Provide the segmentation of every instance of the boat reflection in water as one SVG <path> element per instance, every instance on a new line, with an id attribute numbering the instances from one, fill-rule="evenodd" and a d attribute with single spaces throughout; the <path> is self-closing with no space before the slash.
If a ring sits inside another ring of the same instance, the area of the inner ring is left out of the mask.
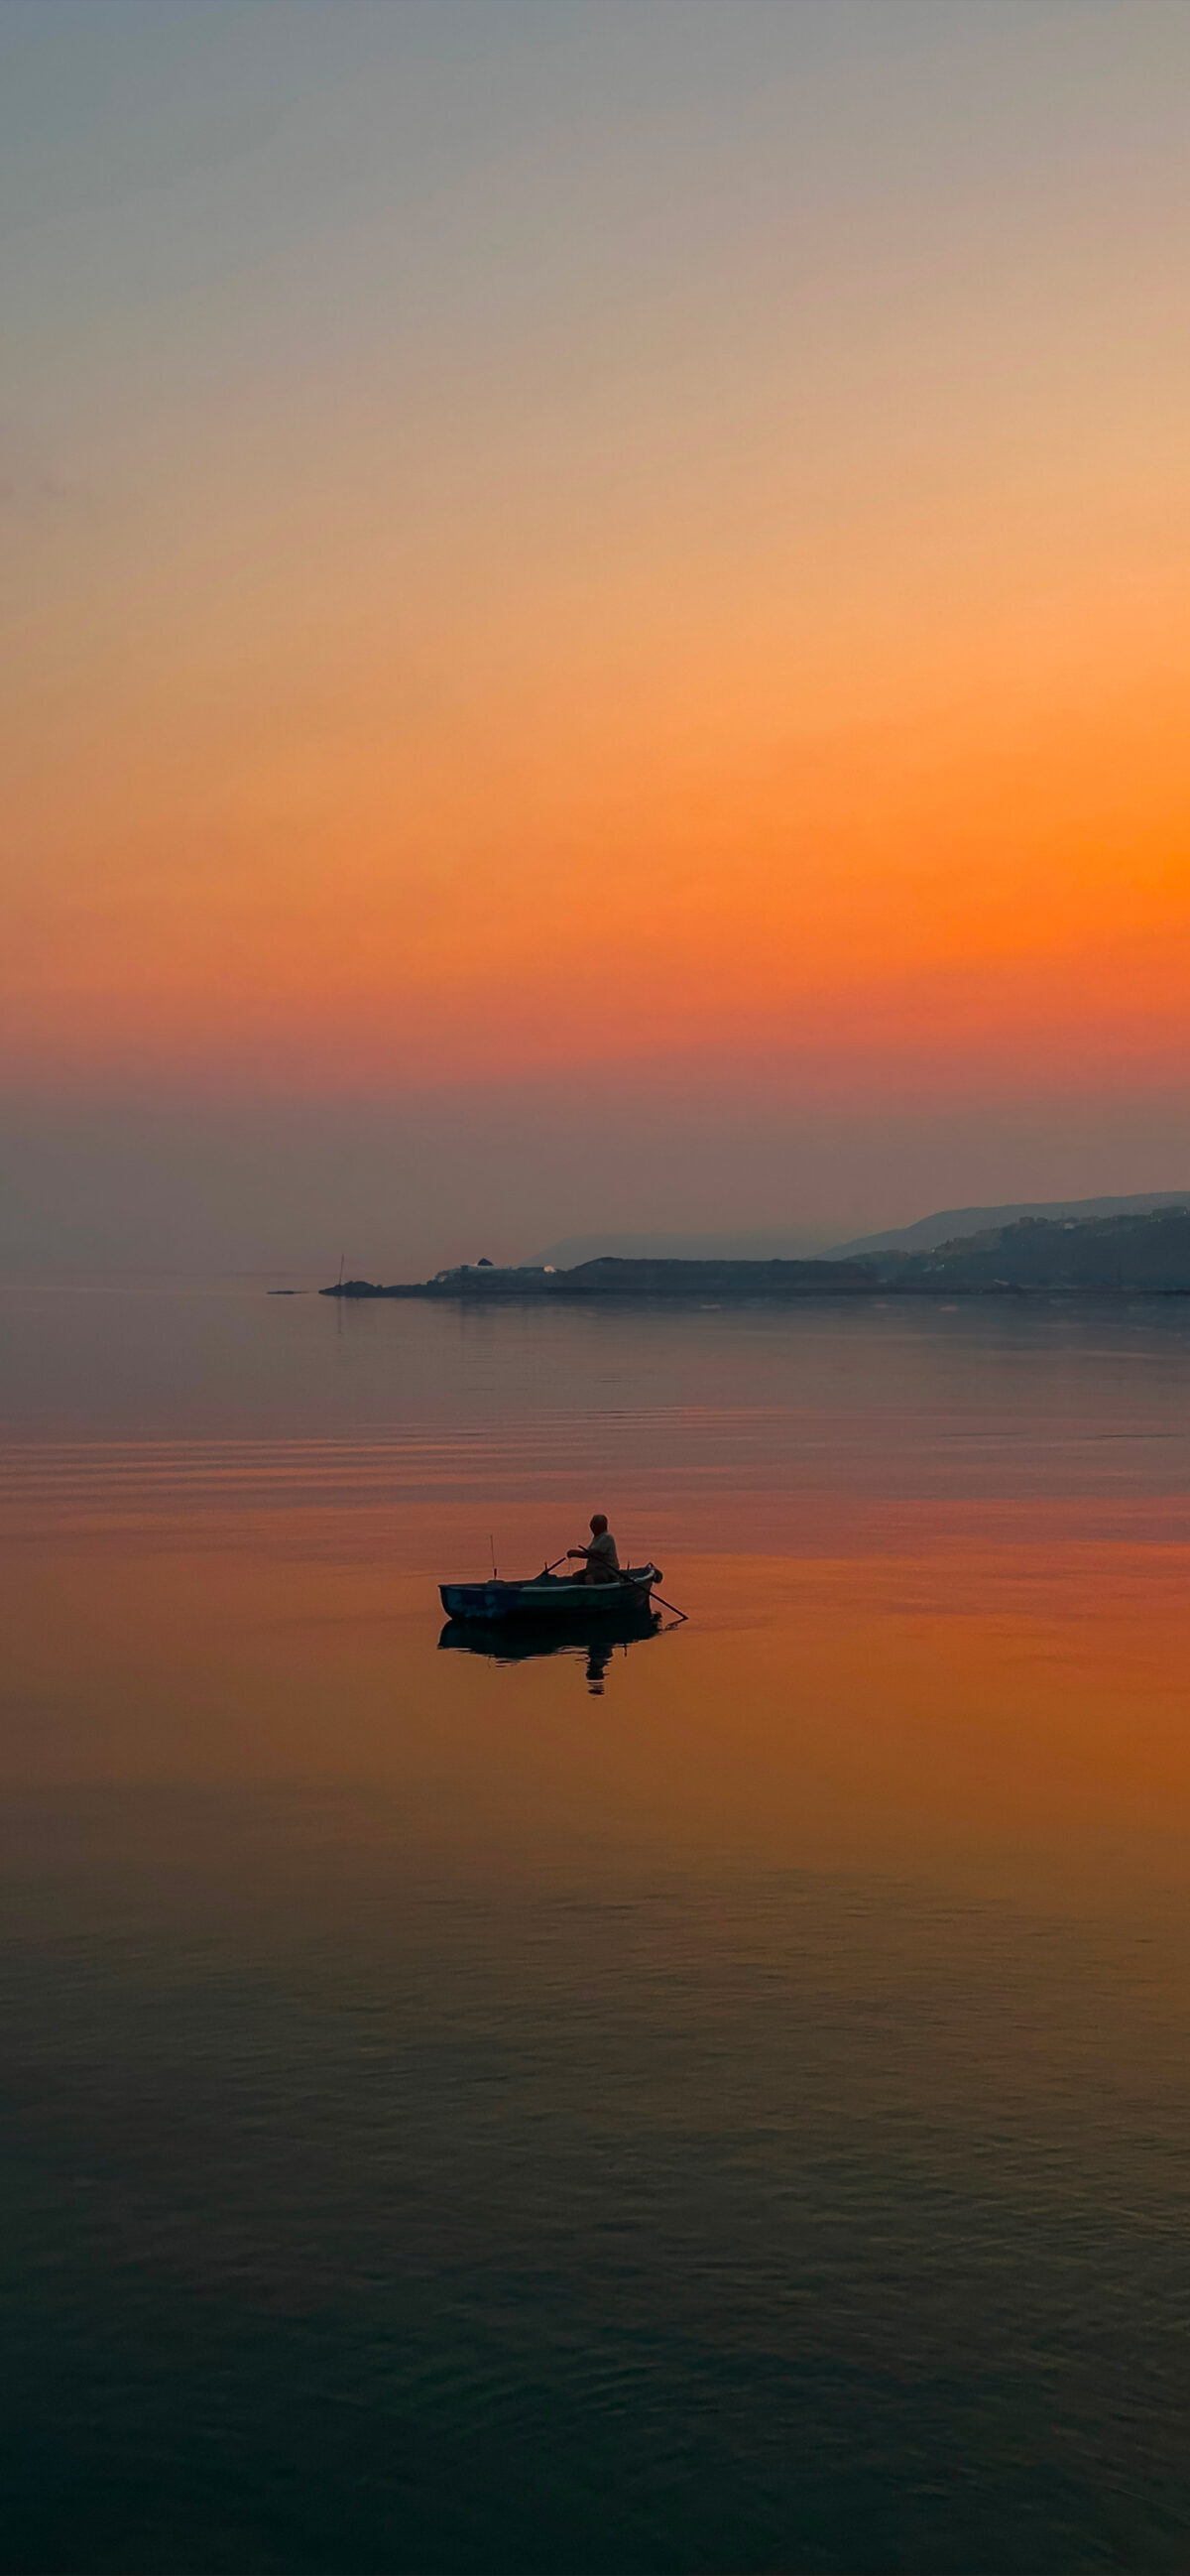
<path id="1" fill-rule="evenodd" d="M 657 1636 L 676 1621 L 665 1622 L 645 1601 L 635 1601 L 613 1612 L 584 1613 L 577 1611 L 536 1623 L 526 1619 L 505 1623 L 449 1618 L 439 1637 L 439 1648 L 478 1654 L 502 1666 L 565 1654 L 586 1656 L 586 1679 L 592 1695 L 601 1695 L 613 1654 Z"/>

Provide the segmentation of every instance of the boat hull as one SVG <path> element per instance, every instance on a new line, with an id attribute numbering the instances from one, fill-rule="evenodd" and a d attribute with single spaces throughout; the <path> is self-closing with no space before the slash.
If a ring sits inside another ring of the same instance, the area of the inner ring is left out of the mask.
<path id="1" fill-rule="evenodd" d="M 495 1580 L 478 1584 L 443 1584 L 439 1587 L 442 1606 L 450 1619 L 471 1623 L 540 1625 L 577 1620 L 584 1625 L 625 1618 L 626 1611 L 648 1610 L 652 1588 L 663 1578 L 652 1564 L 627 1569 L 617 1581 L 592 1585 L 546 1576 L 511 1582 Z"/>

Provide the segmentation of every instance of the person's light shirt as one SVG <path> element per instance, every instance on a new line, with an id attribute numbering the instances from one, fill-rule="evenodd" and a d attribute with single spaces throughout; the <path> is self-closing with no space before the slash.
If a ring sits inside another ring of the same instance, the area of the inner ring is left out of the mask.
<path id="1" fill-rule="evenodd" d="M 586 1551 L 591 1581 L 600 1582 L 609 1580 L 619 1572 L 619 1560 L 615 1540 L 609 1530 L 592 1537 Z"/>

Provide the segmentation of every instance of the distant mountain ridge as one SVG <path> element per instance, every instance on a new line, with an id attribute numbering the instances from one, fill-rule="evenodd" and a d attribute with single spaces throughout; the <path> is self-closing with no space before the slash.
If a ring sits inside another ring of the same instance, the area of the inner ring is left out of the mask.
<path id="1" fill-rule="evenodd" d="M 1029 1202 L 945 1209 L 904 1226 L 841 1241 L 831 1224 L 812 1220 L 786 1225 L 757 1225 L 732 1231 L 621 1231 L 615 1228 L 562 1239 L 541 1251 L 527 1267 L 579 1268 L 594 1259 L 754 1261 L 863 1258 L 880 1252 L 927 1252 L 963 1236 L 983 1233 L 1033 1217 L 1079 1222 L 1121 1215 L 1142 1215 L 1163 1208 L 1190 1204 L 1189 1189 L 1053 1202 Z"/>
<path id="2" fill-rule="evenodd" d="M 1031 1218 L 1078 1222 L 1124 1215 L 1143 1215 L 1165 1208 L 1190 1206 L 1190 1189 L 1180 1191 L 1057 1202 L 1030 1203 L 951 1209 L 924 1218 L 908 1226 L 830 1245 L 827 1256 L 833 1259 L 862 1257 L 886 1251 L 912 1253 L 927 1252 L 965 1237 L 987 1233 Z"/>
<path id="3" fill-rule="evenodd" d="M 900 1290 L 984 1292 L 991 1290 L 1041 1290 L 1124 1293 L 1132 1291 L 1190 1295 L 1190 1206 L 1184 1201 L 1144 1211 L 1130 1210 L 1089 1219 L 1027 1217 L 1006 1225 L 955 1238 L 929 1250 L 891 1252 L 872 1257 L 871 1266 L 883 1272 L 885 1283 Z"/>

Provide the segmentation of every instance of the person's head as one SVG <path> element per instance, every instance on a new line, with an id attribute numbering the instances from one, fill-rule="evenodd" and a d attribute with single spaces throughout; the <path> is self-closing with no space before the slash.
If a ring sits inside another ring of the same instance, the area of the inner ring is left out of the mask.
<path id="1" fill-rule="evenodd" d="M 591 1517 L 589 1525 L 593 1535 L 599 1536 L 606 1532 L 608 1525 L 607 1516 L 601 1513 L 597 1513 Z"/>

